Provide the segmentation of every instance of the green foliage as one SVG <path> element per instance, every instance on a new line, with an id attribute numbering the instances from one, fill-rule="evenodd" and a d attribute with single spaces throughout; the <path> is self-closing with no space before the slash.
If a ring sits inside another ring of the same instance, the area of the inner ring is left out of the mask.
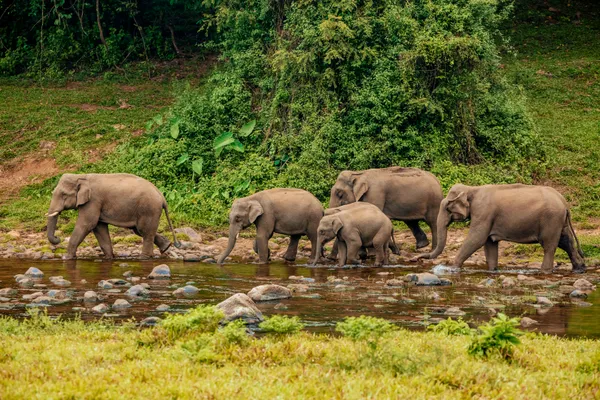
<path id="1" fill-rule="evenodd" d="M 468 324 L 459 317 L 456 321 L 450 318 L 446 320 L 441 321 L 437 324 L 428 326 L 428 330 L 439 333 L 449 336 L 470 335 L 472 331 Z"/>
<path id="2" fill-rule="evenodd" d="M 259 324 L 259 328 L 263 331 L 267 333 L 278 334 L 276 335 L 294 334 L 298 332 L 304 328 L 304 324 L 300 320 L 300 318 L 296 316 L 292 317 L 281 315 L 274 315 Z"/>
<path id="3" fill-rule="evenodd" d="M 191 332 L 195 334 L 214 332 L 223 318 L 223 313 L 213 306 L 201 305 L 184 314 L 170 314 L 161 322 L 160 326 L 166 333 L 167 339 L 172 342 L 182 337 Z"/>
<path id="4" fill-rule="evenodd" d="M 504 314 L 500 313 L 489 322 L 478 327 L 479 334 L 473 337 L 472 341 L 468 349 L 468 354 L 477 357 L 487 358 L 493 355 L 498 355 L 505 359 L 511 359 L 514 351 L 514 347 L 520 344 L 519 336 L 524 333 L 518 328 L 519 324 L 519 318 L 509 318 Z"/>
<path id="5" fill-rule="evenodd" d="M 358 317 L 349 317 L 342 321 L 337 323 L 336 330 L 346 337 L 348 337 L 356 341 L 366 341 L 371 349 L 375 349 L 380 339 L 387 334 L 396 330 L 396 326 L 389 322 L 383 319 L 369 316 L 362 316 Z"/>

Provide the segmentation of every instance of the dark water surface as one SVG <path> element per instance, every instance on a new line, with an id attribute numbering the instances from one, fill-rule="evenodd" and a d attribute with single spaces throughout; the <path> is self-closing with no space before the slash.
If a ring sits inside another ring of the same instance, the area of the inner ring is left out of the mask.
<path id="1" fill-rule="evenodd" d="M 482 287 L 481 281 L 486 278 L 496 279 L 500 274 L 516 278 L 518 274 L 527 274 L 533 271 L 506 268 L 495 274 L 489 273 L 483 269 L 464 269 L 461 274 L 443 275 L 454 282 L 452 286 L 436 287 L 385 287 L 384 282 L 389 279 L 401 278 L 409 272 L 430 272 L 432 268 L 399 266 L 379 268 L 364 267 L 345 269 L 329 266 L 310 267 L 303 265 L 274 262 L 269 265 L 235 264 L 220 266 L 213 264 L 167 260 L 134 261 L 130 260 L 103 261 L 99 260 L 57 261 L 36 261 L 9 259 L 0 261 L 0 288 L 11 287 L 19 290 L 18 294 L 0 306 L 0 314 L 26 318 L 29 301 L 21 299 L 23 295 L 54 289 L 62 289 L 73 292 L 73 301 L 66 304 L 47 306 L 48 314 L 72 317 L 80 314 L 82 319 L 114 318 L 118 320 L 135 319 L 139 321 L 149 316 L 160 316 L 164 313 L 155 310 L 158 305 L 167 303 L 171 308 L 170 312 L 181 312 L 198 304 L 215 304 L 238 292 L 246 293 L 255 286 L 267 283 L 275 283 L 285 286 L 294 283 L 308 284 L 310 289 L 307 293 L 296 293 L 292 299 L 257 304 L 266 316 L 274 314 L 297 315 L 307 324 L 307 329 L 316 332 L 332 332 L 336 322 L 348 316 L 370 315 L 387 319 L 405 327 L 423 329 L 425 321 L 448 317 L 443 311 L 450 307 L 459 307 L 467 314 L 462 318 L 476 322 L 490 319 L 490 307 L 513 316 L 527 316 L 540 322 L 535 328 L 541 332 L 564 336 L 600 338 L 600 289 L 591 293 L 586 300 L 591 306 L 583 307 L 572 303 L 567 295 L 559 295 L 556 288 L 540 286 L 503 289 L 497 285 L 492 287 Z M 123 278 L 124 271 L 133 271 L 133 276 L 142 278 L 139 283 L 149 283 L 151 297 L 134 301 L 125 295 L 126 287 L 115 287 L 120 293 L 112 293 L 97 286 L 99 281 L 114 278 Z M 110 306 L 119 298 L 127 299 L 133 306 L 123 311 L 111 311 L 103 316 L 90 310 L 98 303 L 84 303 L 81 299 L 87 290 L 93 290 L 105 298 L 101 301 Z M 15 281 L 14 275 L 23 273 L 32 266 L 44 271 L 44 278 L 35 281 L 48 286 L 45 288 L 20 288 Z M 157 281 L 146 279 L 153 267 L 166 262 L 171 267 L 171 280 Z M 524 296 L 549 296 L 556 303 L 553 307 L 545 308 L 523 303 Z M 188 282 L 201 290 L 194 298 L 174 297 L 173 291 Z M 72 283 L 68 288 L 57 287 L 48 278 L 59 275 Z M 289 276 L 301 276 L 314 279 L 314 282 L 289 280 Z M 327 282 L 331 275 L 345 280 L 346 284 Z M 547 279 L 558 281 L 561 277 L 536 275 L 537 279 Z M 285 305 L 287 309 L 274 308 L 279 303 Z M 441 298 L 432 300 L 435 292 Z"/>

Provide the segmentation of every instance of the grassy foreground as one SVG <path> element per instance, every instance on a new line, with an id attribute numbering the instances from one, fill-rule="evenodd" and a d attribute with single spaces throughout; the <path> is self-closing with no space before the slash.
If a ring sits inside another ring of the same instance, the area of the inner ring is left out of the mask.
<path id="1" fill-rule="evenodd" d="M 42 315 L 21 322 L 8 318 L 0 318 L 0 390 L 3 399 L 30 398 L 325 398 L 532 398 L 554 398 L 587 399 L 597 397 L 600 374 L 600 342 L 590 340 L 569 340 L 535 334 L 523 336 L 510 361 L 495 357 L 484 359 L 467 355 L 467 348 L 472 340 L 470 336 L 452 336 L 431 332 L 414 332 L 396 329 L 373 336 L 358 334 L 354 326 L 344 332 L 344 336 L 315 335 L 304 332 L 287 334 L 269 334 L 257 339 L 247 337 L 242 325 L 234 323 L 224 328 L 217 327 L 219 315 L 198 309 L 187 316 L 169 317 L 162 326 L 140 330 L 132 324 L 114 326 L 107 322 L 84 323 L 80 321 L 56 322 Z"/>

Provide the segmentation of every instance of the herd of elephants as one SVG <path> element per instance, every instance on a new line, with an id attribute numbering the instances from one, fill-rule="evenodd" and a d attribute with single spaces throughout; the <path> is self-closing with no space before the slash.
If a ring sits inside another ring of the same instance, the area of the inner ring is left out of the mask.
<path id="1" fill-rule="evenodd" d="M 288 261 L 295 261 L 300 236 L 306 235 L 311 243 L 311 261 L 316 264 L 323 258 L 325 243 L 335 240 L 329 258 L 337 259 L 340 266 L 356 263 L 365 258 L 369 248 L 374 249 L 376 267 L 388 263 L 388 251 L 399 252 L 394 240 L 392 220 L 404 221 L 415 236 L 417 249 L 429 246 L 429 240 L 418 224 L 423 220 L 432 230 L 432 251 L 417 255 L 413 260 L 438 257 L 446 246 L 447 229 L 451 222 L 471 220 L 469 232 L 452 265 L 457 269 L 476 251 L 483 246 L 489 270 L 496 270 L 498 266 L 498 244 L 501 240 L 522 243 L 540 243 L 544 251 L 542 273 L 552 273 L 557 246 L 567 252 L 572 264 L 572 271 L 579 274 L 585 271 L 584 256 L 571 223 L 570 212 L 564 197 L 552 187 L 517 184 L 470 186 L 455 184 L 444 199 L 439 180 L 433 174 L 416 168 L 390 167 L 389 168 L 341 172 L 331 190 L 329 208 L 325 210 L 317 198 L 306 190 L 286 188 L 268 189 L 234 201 L 229 216 L 229 237 L 227 247 L 216 261 L 221 264 L 232 251 L 241 230 L 255 223 L 256 233 L 254 248 L 262 264 L 270 260 L 268 242 L 274 233 L 290 235 L 290 242 L 284 257 Z M 55 245 L 61 241 L 55 235 L 58 216 L 63 210 L 78 209 L 78 218 L 69 241 L 65 259 L 75 259 L 77 248 L 89 233 L 93 232 L 106 258 L 113 258 L 113 251 L 107 225 L 129 228 L 143 239 L 142 257 L 152 257 L 154 244 L 163 254 L 172 243 L 157 232 L 163 208 L 175 243 L 179 247 L 169 216 L 166 200 L 160 191 L 150 182 L 133 174 L 113 174 L 64 174 L 54 190 L 48 213 L 47 233 L 49 241 Z"/>

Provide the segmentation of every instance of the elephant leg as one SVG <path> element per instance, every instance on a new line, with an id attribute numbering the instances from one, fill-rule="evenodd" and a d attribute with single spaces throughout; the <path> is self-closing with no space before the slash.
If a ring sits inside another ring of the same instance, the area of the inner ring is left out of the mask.
<path id="1" fill-rule="evenodd" d="M 307 235 L 311 243 L 311 251 L 310 262 L 318 262 L 323 256 L 322 252 L 321 250 L 321 254 L 317 254 L 318 242 L 317 240 L 318 236 L 316 232 L 308 231 Z"/>
<path id="2" fill-rule="evenodd" d="M 489 229 L 476 229 L 472 227 L 468 235 L 460 249 L 454 261 L 454 267 L 460 268 L 465 261 L 476 251 L 486 244 L 489 232 Z"/>
<path id="3" fill-rule="evenodd" d="M 101 222 L 100 221 L 93 230 L 93 232 L 104 254 L 105 258 L 109 259 L 113 259 L 113 250 L 108 228 L 108 224 Z"/>
<path id="4" fill-rule="evenodd" d="M 337 257 L 338 253 L 338 241 L 336 238 L 332 246 L 332 250 L 328 257 L 326 257 L 334 261 Z"/>
<path id="5" fill-rule="evenodd" d="M 575 239 L 571 236 L 570 232 L 565 229 L 564 228 L 559 240 L 558 247 L 566 252 L 568 255 L 572 264 L 573 272 L 585 272 L 586 267 L 584 262 L 581 258 L 579 254 Z"/>
<path id="6" fill-rule="evenodd" d="M 432 236 L 432 249 L 435 249 L 437 246 L 437 239 L 438 234 L 437 229 L 437 213 L 433 214 L 435 215 L 428 215 L 425 220 L 425 223 L 430 227 Z"/>
<path id="7" fill-rule="evenodd" d="M 554 265 L 554 258 L 557 247 L 559 242 L 560 236 L 556 239 L 552 238 L 548 238 L 547 240 L 543 240 L 541 244 L 544 250 L 544 256 L 541 268 L 541 272 L 546 273 L 551 273 L 553 269 Z"/>
<path id="8" fill-rule="evenodd" d="M 498 248 L 499 242 L 495 242 L 488 238 L 484 246 L 485 255 L 489 271 L 498 271 Z"/>
<path id="9" fill-rule="evenodd" d="M 258 240 L 257 242 L 256 238 L 253 244 L 253 249 L 256 254 L 259 254 Z M 267 260 L 270 261 L 271 259 L 271 254 L 270 250 L 267 245 Z"/>
<path id="10" fill-rule="evenodd" d="M 76 252 L 78 247 L 85 238 L 92 230 L 97 224 L 97 219 L 94 223 L 88 222 L 89 218 L 84 218 L 86 216 L 80 215 L 76 223 L 74 230 L 71 235 L 69 241 L 67 248 L 67 253 L 64 259 L 72 259 L 76 258 Z"/>
<path id="11" fill-rule="evenodd" d="M 387 263 L 387 255 L 388 249 L 390 242 L 390 236 L 388 232 L 379 231 L 373 239 L 373 244 L 375 251 L 376 255 L 375 266 L 380 266 Z"/>
<path id="12" fill-rule="evenodd" d="M 345 242 L 343 241 L 338 241 L 338 251 L 339 249 L 338 258 L 338 265 L 342 268 L 345 264 L 346 266 L 347 258 L 347 247 Z"/>
<path id="13" fill-rule="evenodd" d="M 264 233 L 257 235 L 256 240 L 256 246 L 258 251 L 259 259 L 259 263 L 268 263 L 270 258 L 270 252 L 268 246 L 268 241 L 270 236 Z"/>
<path id="14" fill-rule="evenodd" d="M 367 260 L 368 256 L 368 250 L 366 247 L 362 246 L 361 246 L 358 252 L 358 258 L 362 261 L 363 261 Z"/>
<path id="15" fill-rule="evenodd" d="M 287 261 L 295 261 L 297 253 L 298 245 L 301 235 L 291 235 L 289 245 L 283 258 Z"/>
<path id="16" fill-rule="evenodd" d="M 419 249 L 425 247 L 429 245 L 429 241 L 426 235 L 420 227 L 419 225 L 419 221 L 413 221 L 404 221 L 411 231 L 416 240 L 416 248 Z"/>
<path id="17" fill-rule="evenodd" d="M 350 237 L 345 239 L 347 250 L 347 264 L 360 264 L 360 259 L 358 254 L 362 246 L 362 242 L 359 237 Z"/>
<path id="18" fill-rule="evenodd" d="M 170 248 L 171 244 L 170 240 L 165 237 L 164 236 L 159 234 L 155 234 L 154 240 L 154 244 L 158 247 L 161 253 L 162 254 L 168 250 Z M 135 234 L 143 238 L 143 236 L 138 230 L 135 226 L 132 230 Z"/>

